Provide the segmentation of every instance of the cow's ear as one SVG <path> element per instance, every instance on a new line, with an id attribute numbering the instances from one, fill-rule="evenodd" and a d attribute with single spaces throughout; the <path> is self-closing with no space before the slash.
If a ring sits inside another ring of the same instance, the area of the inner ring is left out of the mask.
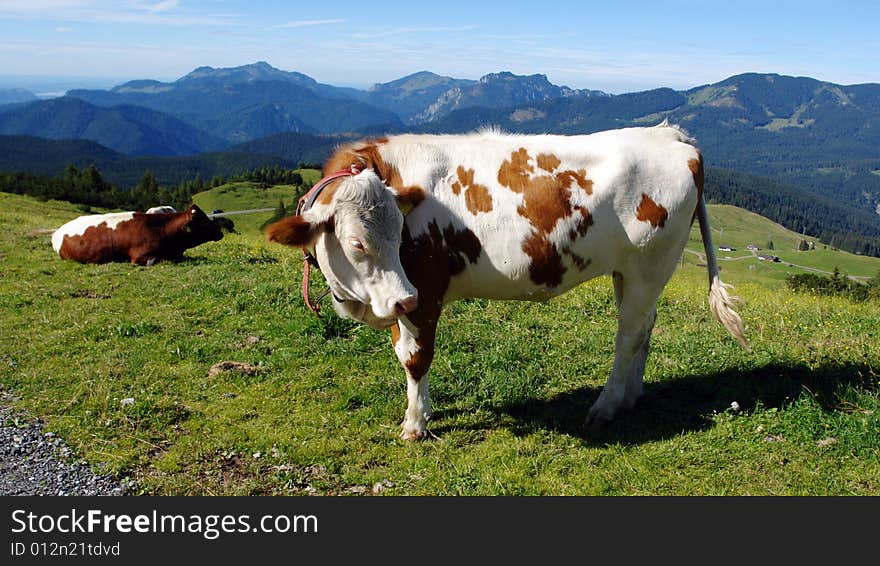
<path id="1" fill-rule="evenodd" d="M 326 223 L 317 224 L 309 222 L 299 215 L 284 218 L 266 227 L 265 232 L 268 241 L 275 242 L 290 246 L 307 246 L 311 245 L 321 232 Z"/>
<path id="2" fill-rule="evenodd" d="M 416 206 L 422 202 L 425 198 L 425 192 L 421 187 L 415 186 L 407 186 L 394 191 L 395 197 L 398 207 L 405 216 Z"/>

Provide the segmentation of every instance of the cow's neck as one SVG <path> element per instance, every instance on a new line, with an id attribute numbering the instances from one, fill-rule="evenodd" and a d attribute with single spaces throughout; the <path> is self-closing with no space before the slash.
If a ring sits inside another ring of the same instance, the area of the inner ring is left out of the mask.
<path id="1" fill-rule="evenodd" d="M 170 221 L 162 227 L 162 236 L 164 241 L 177 245 L 186 245 L 192 238 L 192 233 L 185 228 L 192 218 L 191 213 L 183 213 Z"/>

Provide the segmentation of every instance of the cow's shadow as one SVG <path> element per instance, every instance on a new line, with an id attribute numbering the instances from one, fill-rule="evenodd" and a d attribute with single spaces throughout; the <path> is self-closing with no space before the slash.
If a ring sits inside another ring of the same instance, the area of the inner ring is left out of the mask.
<path id="1" fill-rule="evenodd" d="M 759 405 L 765 408 L 781 408 L 804 394 L 812 395 L 825 411 L 833 410 L 841 405 L 840 393 L 848 386 L 876 390 L 878 386 L 877 372 L 866 364 L 827 364 L 812 368 L 805 365 L 770 364 L 748 370 L 730 370 L 718 373 L 687 376 L 658 383 L 646 383 L 644 392 L 633 410 L 622 414 L 611 423 L 598 428 L 588 428 L 585 423 L 587 412 L 601 391 L 601 387 L 584 387 L 561 393 L 547 399 L 536 399 L 490 407 L 492 422 L 470 423 L 469 428 L 506 428 L 521 436 L 544 430 L 551 430 L 577 438 L 590 445 L 622 444 L 633 445 L 670 438 L 684 433 L 709 429 L 713 424 L 712 414 L 731 410 L 731 404 L 735 401 L 741 411 L 748 412 Z M 444 417 L 453 417 L 466 409 L 446 411 L 435 411 L 436 422 L 429 428 L 441 438 L 444 431 L 458 429 L 453 418 L 444 425 Z"/>

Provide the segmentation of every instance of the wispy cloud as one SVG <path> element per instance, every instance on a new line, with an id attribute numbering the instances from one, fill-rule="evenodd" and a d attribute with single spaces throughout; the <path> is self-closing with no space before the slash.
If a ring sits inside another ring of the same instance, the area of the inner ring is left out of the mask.
<path id="1" fill-rule="evenodd" d="M 65 22 L 79 22 L 105 24 L 131 24 L 181 26 L 224 26 L 236 23 L 238 16 L 221 14 L 195 13 L 182 9 L 179 0 L 139 1 L 116 2 L 107 0 L 3 0 L 0 4 L 0 19 L 6 18 L 24 20 L 45 20 Z"/>
<path id="2" fill-rule="evenodd" d="M 0 4 L 0 14 L 23 17 L 47 15 L 67 10 L 89 8 L 95 3 L 88 0 L 6 0 Z"/>
<path id="3" fill-rule="evenodd" d="M 379 32 L 365 33 L 354 33 L 353 37 L 359 39 L 374 39 L 399 35 L 413 34 L 457 33 L 479 29 L 478 25 L 469 24 L 458 26 L 422 26 L 404 27 L 396 28 Z"/>
<path id="4" fill-rule="evenodd" d="M 165 0 L 152 4 L 142 3 L 138 6 L 150 13 L 157 13 L 170 10 L 177 8 L 179 3 L 178 0 Z"/>
<path id="5" fill-rule="evenodd" d="M 313 20 L 302 20 L 292 21 L 282 24 L 276 25 L 275 28 L 296 28 L 312 26 L 327 25 L 338 24 L 347 22 L 347 19 L 317 19 Z"/>

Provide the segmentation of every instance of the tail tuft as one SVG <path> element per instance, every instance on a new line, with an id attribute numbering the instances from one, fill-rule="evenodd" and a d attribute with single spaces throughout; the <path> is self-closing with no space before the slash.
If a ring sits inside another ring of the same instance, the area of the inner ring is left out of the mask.
<path id="1" fill-rule="evenodd" d="M 726 289 L 732 288 L 732 285 L 722 282 L 719 276 L 715 275 L 710 283 L 709 300 L 710 309 L 715 317 L 727 330 L 747 351 L 751 352 L 751 348 L 744 335 L 743 321 L 739 314 L 733 310 L 733 306 L 741 301 L 740 297 L 731 296 Z"/>

